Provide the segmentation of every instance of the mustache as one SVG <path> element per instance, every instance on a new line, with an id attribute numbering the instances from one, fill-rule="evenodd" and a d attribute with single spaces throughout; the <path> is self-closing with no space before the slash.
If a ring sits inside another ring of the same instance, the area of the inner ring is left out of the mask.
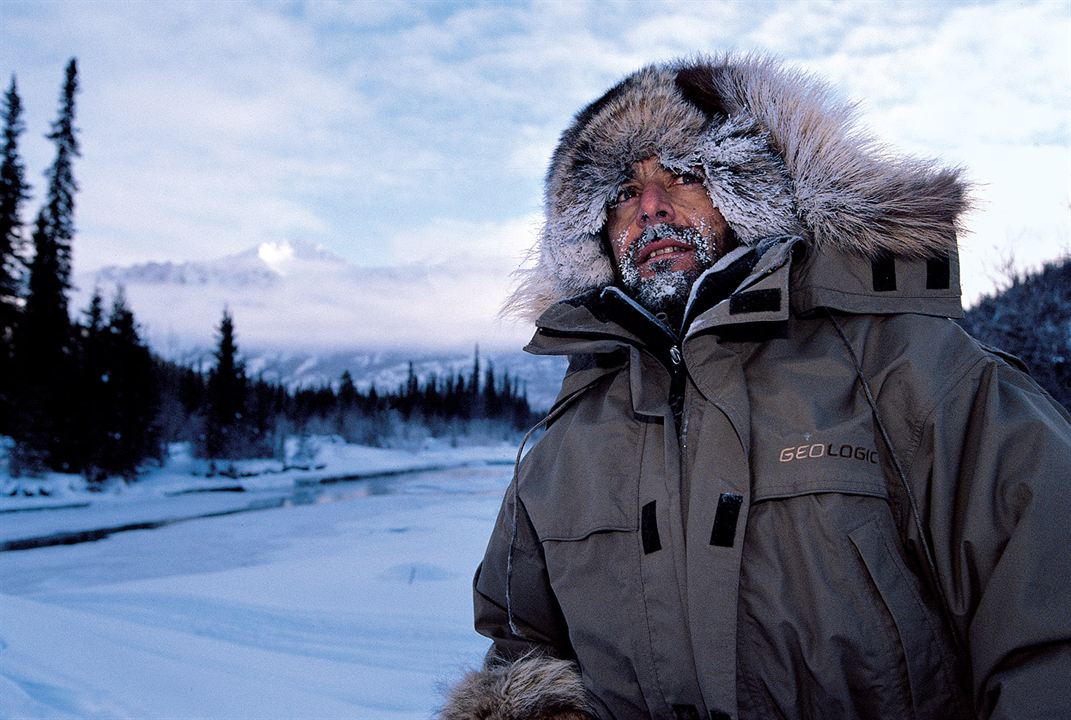
<path id="1" fill-rule="evenodd" d="M 698 247 L 703 238 L 702 234 L 699 229 L 689 226 L 664 223 L 647 227 L 628 251 L 629 259 L 634 262 L 643 250 L 652 243 L 666 239 L 670 239 L 690 246 L 694 248 Z"/>

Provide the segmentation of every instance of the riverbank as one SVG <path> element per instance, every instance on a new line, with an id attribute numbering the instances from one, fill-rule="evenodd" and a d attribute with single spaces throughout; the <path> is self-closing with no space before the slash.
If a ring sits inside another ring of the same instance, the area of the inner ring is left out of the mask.
<path id="1" fill-rule="evenodd" d="M 145 530 L 116 534 L 99 541 L 0 553 L 0 718 L 260 718 L 267 717 L 413 720 L 429 717 L 442 699 L 441 686 L 455 682 L 465 668 L 477 665 L 488 644 L 472 630 L 470 585 L 512 470 L 498 449 L 473 449 L 446 454 L 381 455 L 378 470 L 399 469 L 401 463 L 459 462 L 483 463 L 316 486 L 323 495 L 304 505 L 284 504 L 270 510 L 199 518 Z M 284 489 L 255 487 L 241 492 L 193 492 L 176 495 L 152 494 L 148 485 L 141 503 L 122 490 L 112 502 L 100 499 L 70 511 L 101 519 L 107 506 L 137 513 L 156 502 L 175 507 L 267 496 Z M 41 523 L 68 510 L 15 511 L 0 515 L 0 529 L 14 522 Z M 160 480 L 157 489 L 180 487 Z"/>
<path id="2" fill-rule="evenodd" d="M 371 447 L 344 443 L 338 437 L 322 436 L 301 439 L 302 446 L 289 453 L 287 462 L 269 459 L 214 461 L 193 457 L 188 443 L 173 443 L 163 466 L 147 466 L 133 483 L 114 477 L 101 487 L 90 487 L 79 474 L 46 473 L 41 477 L 13 477 L 5 471 L 4 443 L 0 441 L 0 514 L 17 511 L 54 508 L 75 505 L 102 504 L 146 497 L 168 497 L 201 492 L 243 492 L 349 480 L 399 473 L 490 463 L 513 463 L 517 446 L 512 443 L 453 445 L 446 441 L 428 440 L 416 447 L 404 449 Z"/>
<path id="3" fill-rule="evenodd" d="M 222 474 L 215 463 L 191 457 L 186 446 L 175 446 L 167 465 L 151 470 L 132 485 L 116 479 L 100 489 L 89 489 L 81 477 L 54 473 L 40 479 L 5 479 L 9 490 L 17 484 L 28 492 L 0 495 L 0 552 L 20 550 L 98 540 L 119 532 L 151 529 L 195 519 L 328 501 L 334 496 L 323 487 L 391 477 L 402 474 L 489 465 L 512 465 L 516 448 L 506 443 L 488 446 L 451 447 L 444 444 L 428 444 L 417 450 L 384 449 L 345 444 L 328 438 L 319 438 L 306 466 L 294 466 L 268 460 L 232 461 Z M 333 494 L 373 493 L 376 487 L 367 485 L 337 491 Z"/>

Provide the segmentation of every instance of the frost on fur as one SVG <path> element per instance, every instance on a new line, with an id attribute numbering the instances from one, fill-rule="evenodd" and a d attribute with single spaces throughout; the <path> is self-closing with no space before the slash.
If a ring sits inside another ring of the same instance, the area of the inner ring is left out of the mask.
<path id="1" fill-rule="evenodd" d="M 446 703 L 439 716 L 439 720 L 591 720 L 594 716 L 576 664 L 533 652 L 512 662 L 489 659 L 482 670 L 468 673 L 449 693 Z"/>
<path id="2" fill-rule="evenodd" d="M 765 57 L 727 55 L 645 67 L 624 80 L 582 111 L 563 134 L 551 162 L 545 185 L 545 224 L 534 252 L 536 264 L 518 273 L 518 285 L 502 312 L 532 319 L 556 301 L 613 283 L 614 273 L 603 242 L 606 207 L 634 163 L 656 155 L 667 169 L 703 166 L 708 194 L 741 242 L 749 245 L 776 234 L 801 235 L 816 251 L 826 247 L 871 258 L 892 254 L 916 259 L 954 252 L 960 215 L 969 207 L 967 188 L 958 169 L 943 168 L 930 161 L 896 156 L 857 126 L 853 106 L 838 99 L 826 84 Z"/>

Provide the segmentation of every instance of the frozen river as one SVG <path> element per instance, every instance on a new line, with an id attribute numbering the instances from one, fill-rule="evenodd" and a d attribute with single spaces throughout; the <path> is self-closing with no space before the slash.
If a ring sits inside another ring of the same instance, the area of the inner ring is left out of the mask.
<path id="1" fill-rule="evenodd" d="M 478 663 L 487 643 L 471 630 L 471 580 L 512 468 L 499 465 L 415 473 L 283 492 L 201 493 L 108 506 L 0 514 L 0 539 L 45 537 L 61 532 L 128 525 L 136 519 L 163 522 L 158 528 L 119 532 L 92 542 L 0 552 L 0 717 L 82 718 L 151 717 L 272 717 L 427 718 L 441 700 L 440 685 L 453 681 L 464 668 Z"/>
<path id="2" fill-rule="evenodd" d="M 446 470 L 416 471 L 389 471 L 370 477 L 337 477 L 326 481 L 315 479 L 292 486 L 257 488 L 245 488 L 238 484 L 211 489 L 186 489 L 175 493 L 145 497 L 121 502 L 91 504 L 86 501 L 63 503 L 51 507 L 20 509 L 0 509 L 0 552 L 97 541 L 120 532 L 153 529 L 191 520 L 305 505 L 330 503 L 377 495 L 462 493 L 467 494 L 482 492 L 479 480 L 485 475 L 496 478 L 502 473 L 485 468 L 459 467 Z"/>

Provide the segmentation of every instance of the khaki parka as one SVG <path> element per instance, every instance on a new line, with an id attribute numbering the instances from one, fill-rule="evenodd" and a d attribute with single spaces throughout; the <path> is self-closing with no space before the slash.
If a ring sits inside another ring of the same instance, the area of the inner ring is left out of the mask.
<path id="1" fill-rule="evenodd" d="M 613 286 L 555 304 L 541 315 L 529 352 L 572 357 L 546 432 L 521 461 L 474 582 L 477 630 L 493 640 L 492 655 L 511 660 L 533 649 L 576 661 L 595 712 L 602 720 L 658 719 L 1021 718 L 1071 718 L 1071 431 L 1068 414 L 1029 378 L 1014 358 L 976 343 L 949 318 L 960 314 L 957 258 L 874 261 L 785 237 L 736 250 L 707 272 L 694 287 L 682 341 Z"/>

